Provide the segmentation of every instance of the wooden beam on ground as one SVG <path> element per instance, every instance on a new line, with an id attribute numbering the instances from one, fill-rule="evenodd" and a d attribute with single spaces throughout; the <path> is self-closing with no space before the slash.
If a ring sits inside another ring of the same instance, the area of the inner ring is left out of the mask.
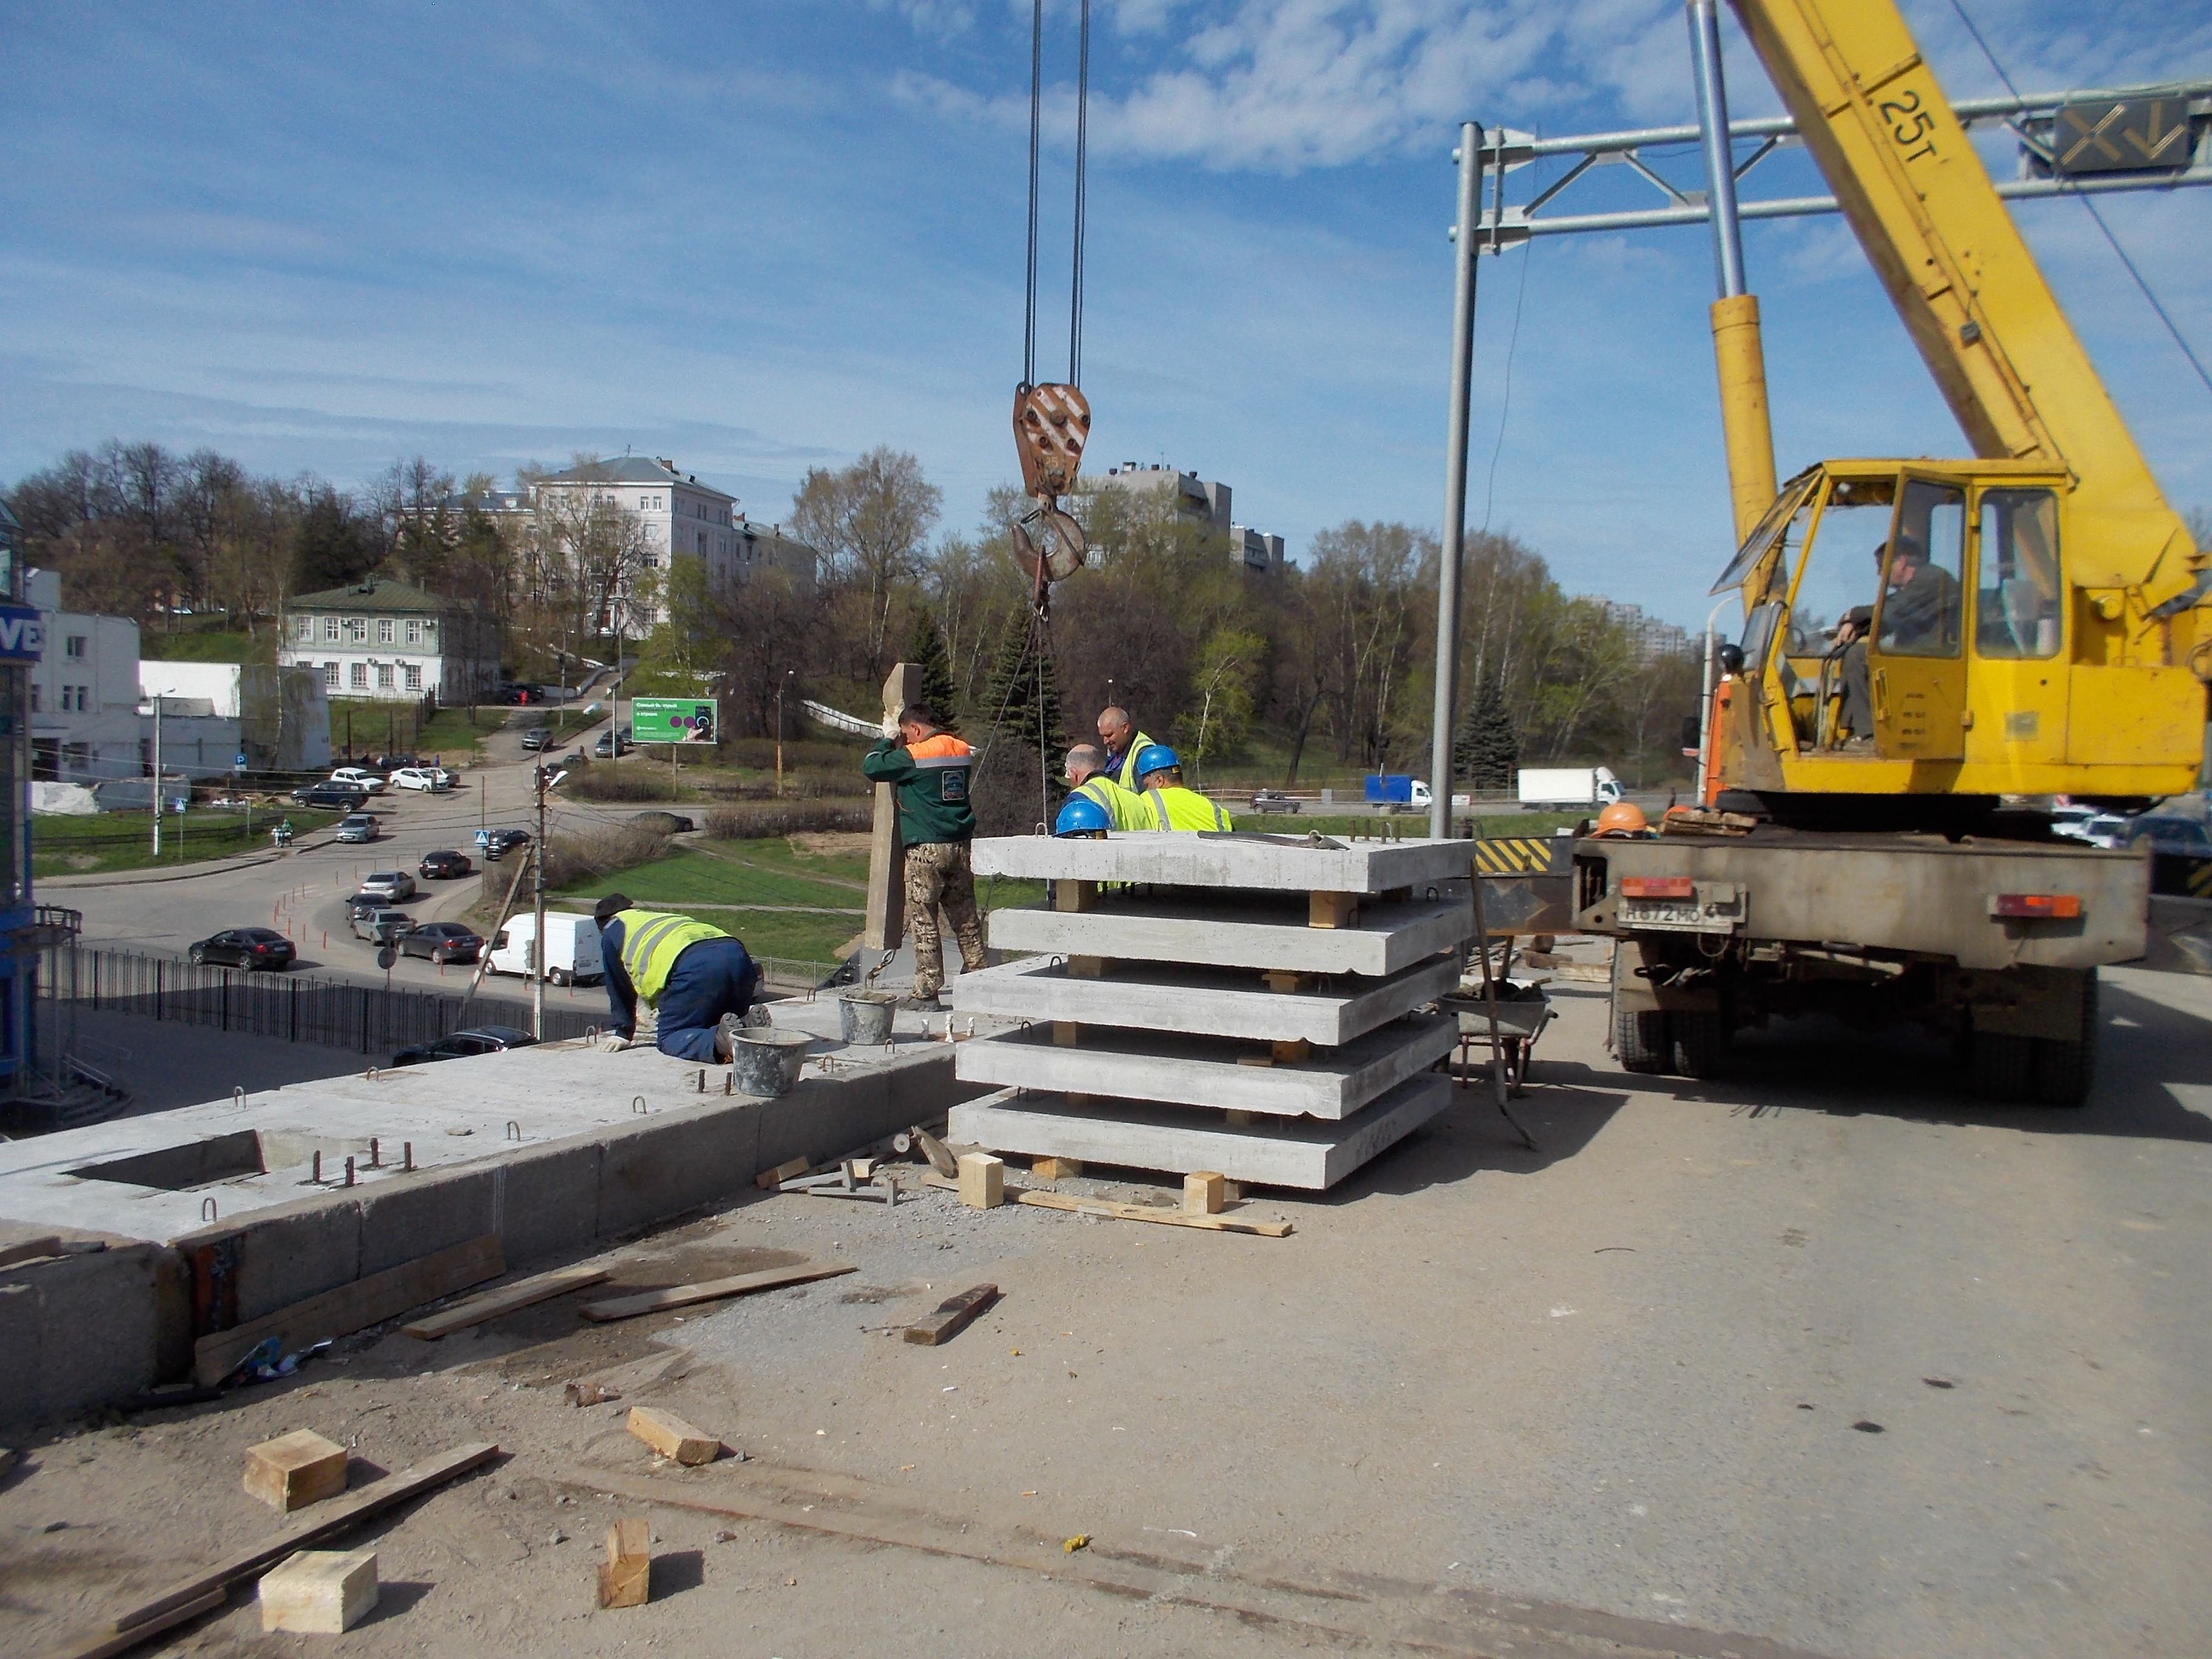
<path id="1" fill-rule="evenodd" d="M 58 1255 L 61 1250 L 61 1241 L 58 1236 L 48 1236 L 27 1240 L 0 1247 L 0 1269 L 21 1262 Z"/>
<path id="2" fill-rule="evenodd" d="M 851 1263 L 828 1264 L 810 1262 L 787 1267 L 770 1269 L 586 1304 L 578 1310 L 583 1317 L 595 1322 L 608 1322 L 669 1309 L 678 1308 L 852 1273 L 857 1268 Z"/>
<path id="3" fill-rule="evenodd" d="M 483 1294 L 402 1327 L 403 1333 L 422 1340 L 435 1340 L 451 1333 L 607 1279 L 611 1271 L 602 1267 L 577 1266 L 544 1273 Z"/>
<path id="4" fill-rule="evenodd" d="M 622 1516 L 610 1527 L 606 1545 L 606 1559 L 599 1571 L 599 1606 L 604 1609 L 647 1605 L 650 1592 L 650 1522 L 647 1516 Z"/>
<path id="5" fill-rule="evenodd" d="M 500 1275 L 506 1270 L 498 1236 L 488 1234 L 304 1300 L 256 1320 L 201 1337 L 195 1346 L 195 1376 L 203 1387 L 220 1383 L 258 1343 L 273 1334 L 290 1352 L 325 1339 L 349 1334 Z"/>
<path id="6" fill-rule="evenodd" d="M 345 1448 L 310 1430 L 302 1429 L 249 1448 L 243 1473 L 243 1490 L 282 1512 L 290 1512 L 345 1491 L 349 1460 Z"/>
<path id="7" fill-rule="evenodd" d="M 772 1191 L 782 1182 L 806 1174 L 813 1166 L 811 1158 L 801 1157 L 790 1159 L 771 1170 L 763 1171 L 755 1177 L 757 1188 Z"/>
<path id="8" fill-rule="evenodd" d="M 661 1455 L 687 1468 L 713 1462 L 722 1452 L 722 1442 L 670 1411 L 639 1405 L 631 1408 L 625 1423 L 629 1432 Z"/>
<path id="9" fill-rule="evenodd" d="M 950 1340 L 997 1300 L 1000 1293 L 994 1284 L 981 1284 L 945 1299 L 930 1314 L 906 1327 L 903 1339 L 908 1343 L 934 1346 Z"/>
<path id="10" fill-rule="evenodd" d="M 1182 1211 L 1007 1187 L 1003 1188 L 1004 1200 L 1027 1206 L 1115 1218 L 1272 1237 L 1288 1237 L 1294 1230 L 1289 1221 L 1254 1221 L 1221 1214 L 1193 1214 Z M 957 1192 L 960 1183 L 929 1175 L 923 1179 L 924 1186 Z"/>
<path id="11" fill-rule="evenodd" d="M 84 1636 L 52 1650 L 49 1659 L 108 1659 L 222 1603 L 234 1586 L 301 1550 L 319 1543 L 485 1463 L 500 1454 L 496 1443 L 477 1443 L 426 1459 L 347 1496 L 319 1507 L 303 1524 L 282 1528 L 273 1540 L 238 1551 L 138 1604 Z"/>

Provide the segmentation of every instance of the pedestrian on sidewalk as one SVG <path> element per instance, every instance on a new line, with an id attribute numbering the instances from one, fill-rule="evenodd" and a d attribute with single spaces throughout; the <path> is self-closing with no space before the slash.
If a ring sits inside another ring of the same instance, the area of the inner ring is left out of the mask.
<path id="1" fill-rule="evenodd" d="M 969 744 L 944 729 L 934 710 L 916 704 L 884 721 L 882 739 L 863 757 L 862 770 L 872 781 L 893 786 L 904 867 L 906 920 L 913 939 L 915 966 L 911 1002 L 925 1010 L 937 1007 L 945 980 L 939 911 L 940 905 L 951 921 L 966 971 L 979 971 L 987 965 L 981 927 L 975 904 L 969 848 L 975 824 L 969 793 L 973 759 Z"/>
<path id="2" fill-rule="evenodd" d="M 637 1004 L 641 1000 L 657 1014 L 656 1047 L 665 1054 L 695 1062 L 728 1062 L 748 1009 L 759 1000 L 759 969 L 739 939 L 711 925 L 684 915 L 636 908 L 626 894 L 614 893 L 602 897 L 594 907 L 612 1019 L 601 1045 L 612 1053 L 634 1046 Z"/>

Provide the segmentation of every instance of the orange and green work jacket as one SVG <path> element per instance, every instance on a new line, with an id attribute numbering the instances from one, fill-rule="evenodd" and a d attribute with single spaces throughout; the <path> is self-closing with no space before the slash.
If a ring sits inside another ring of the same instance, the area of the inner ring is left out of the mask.
<path id="1" fill-rule="evenodd" d="M 973 836 L 975 821 L 969 795 L 973 751 L 962 738 L 940 731 L 908 747 L 901 745 L 896 738 L 883 738 L 863 757 L 862 770 L 871 780 L 894 787 L 901 841 L 903 845 L 969 841 Z"/>

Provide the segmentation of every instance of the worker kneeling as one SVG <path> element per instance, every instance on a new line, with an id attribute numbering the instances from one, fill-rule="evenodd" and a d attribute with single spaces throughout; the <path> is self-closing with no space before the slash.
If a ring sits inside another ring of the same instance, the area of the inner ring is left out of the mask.
<path id="1" fill-rule="evenodd" d="M 627 896 L 617 893 L 602 897 L 595 907 L 612 1019 L 603 1045 L 613 1051 L 631 1047 L 640 1000 L 657 1012 L 657 1048 L 670 1056 L 696 1062 L 728 1062 L 746 1012 L 758 1000 L 759 970 L 741 941 L 711 925 L 679 915 L 635 908 Z"/>
<path id="2" fill-rule="evenodd" d="M 1229 815 L 1211 799 L 1183 786 L 1178 755 L 1166 745 L 1153 744 L 1137 752 L 1133 764 L 1139 794 L 1152 813 L 1152 829 L 1175 831 L 1229 830 L 1233 827 Z"/>

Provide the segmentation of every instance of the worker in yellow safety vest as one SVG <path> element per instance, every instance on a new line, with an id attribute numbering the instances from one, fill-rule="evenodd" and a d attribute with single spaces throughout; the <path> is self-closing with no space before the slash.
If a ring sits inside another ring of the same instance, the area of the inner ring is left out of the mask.
<path id="1" fill-rule="evenodd" d="M 1107 756 L 1096 745 L 1083 743 L 1068 750 L 1065 763 L 1066 776 L 1071 787 L 1070 798 L 1081 797 L 1091 800 L 1105 812 L 1109 830 L 1120 832 L 1148 830 L 1157 827 L 1148 804 L 1139 795 L 1117 782 L 1108 766 Z"/>
<path id="2" fill-rule="evenodd" d="M 1157 830 L 1190 831 L 1228 831 L 1233 827 L 1229 815 L 1213 801 L 1182 785 L 1178 756 L 1166 745 L 1152 744 L 1138 751 L 1133 763 L 1138 780 L 1140 799 L 1151 809 L 1152 822 L 1146 827 Z"/>
<path id="3" fill-rule="evenodd" d="M 638 908 L 626 895 L 614 893 L 599 899 L 594 908 L 612 1018 L 601 1045 L 614 1052 L 633 1046 L 639 1001 L 657 1011 L 656 1047 L 663 1053 L 694 1062 L 728 1062 L 748 1010 L 758 1000 L 759 969 L 739 939 L 713 926 L 681 915 Z"/>
<path id="4" fill-rule="evenodd" d="M 1097 721 L 1097 730 L 1104 750 L 1104 771 L 1121 787 L 1133 791 L 1139 785 L 1133 769 L 1134 759 L 1145 749 L 1154 745 L 1154 740 L 1135 726 L 1126 709 L 1111 705 L 1102 711 Z"/>

